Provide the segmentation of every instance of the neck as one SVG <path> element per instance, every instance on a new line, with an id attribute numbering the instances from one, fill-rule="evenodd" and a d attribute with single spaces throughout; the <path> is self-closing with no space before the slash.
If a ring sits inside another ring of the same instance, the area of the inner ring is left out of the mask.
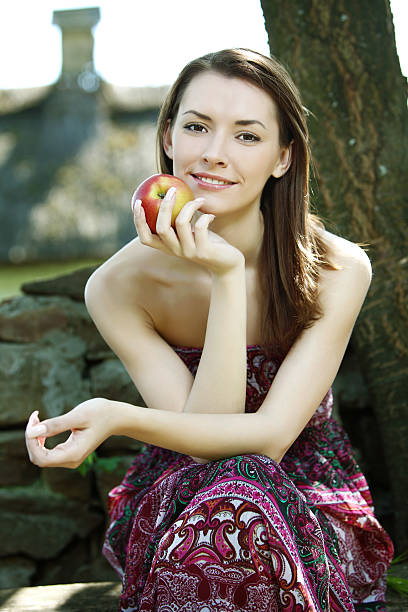
<path id="1" fill-rule="evenodd" d="M 254 207 L 232 215 L 220 215 L 215 218 L 209 229 L 222 237 L 230 244 L 242 252 L 245 258 L 246 268 L 256 268 L 259 261 L 259 257 L 262 243 L 264 228 L 264 222 L 262 213 L 258 207 Z"/>

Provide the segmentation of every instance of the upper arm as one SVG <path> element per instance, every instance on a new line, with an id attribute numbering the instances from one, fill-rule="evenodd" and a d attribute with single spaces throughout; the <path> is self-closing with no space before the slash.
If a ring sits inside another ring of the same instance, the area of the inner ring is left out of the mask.
<path id="1" fill-rule="evenodd" d="M 320 303 L 322 310 L 322 317 L 309 328 L 304 330 L 298 338 L 283 361 L 279 369 L 260 410 L 271 422 L 271 427 L 282 443 L 285 452 L 296 439 L 312 416 L 330 387 L 340 366 L 356 320 L 367 292 L 371 279 L 371 267 L 368 257 L 358 246 L 347 243 L 338 261 L 342 269 L 322 271 L 320 286 Z"/>
<path id="2" fill-rule="evenodd" d="M 88 311 L 100 333 L 122 362 L 148 407 L 165 410 L 182 411 L 189 395 L 193 382 L 193 376 L 181 359 L 163 338 L 156 331 L 150 316 L 138 301 L 137 296 L 131 288 L 134 282 L 130 282 L 123 271 L 126 267 L 123 263 L 113 261 L 107 266 L 99 268 L 89 279 L 85 291 L 85 300 Z M 118 269 L 122 263 L 121 274 Z"/>

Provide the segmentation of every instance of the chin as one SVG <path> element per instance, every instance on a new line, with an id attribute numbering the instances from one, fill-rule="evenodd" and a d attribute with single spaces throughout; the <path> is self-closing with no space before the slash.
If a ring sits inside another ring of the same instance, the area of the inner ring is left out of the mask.
<path id="1" fill-rule="evenodd" d="M 205 202 L 200 208 L 197 212 L 203 214 L 213 214 L 215 215 L 219 214 L 219 208 L 217 211 L 217 207 L 213 206 L 212 207 L 209 203 Z"/>

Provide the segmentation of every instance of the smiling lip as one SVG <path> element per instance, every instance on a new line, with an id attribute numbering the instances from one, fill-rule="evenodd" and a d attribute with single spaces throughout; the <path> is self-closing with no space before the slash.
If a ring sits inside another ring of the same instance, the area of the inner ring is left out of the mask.
<path id="1" fill-rule="evenodd" d="M 204 172 L 197 174 L 191 174 L 195 181 L 197 185 L 205 189 L 216 190 L 225 189 L 231 187 L 237 183 L 229 181 L 223 177 L 216 175 L 212 175 Z M 200 177 L 207 178 L 222 181 L 226 181 L 226 184 L 219 184 L 205 181 Z"/>

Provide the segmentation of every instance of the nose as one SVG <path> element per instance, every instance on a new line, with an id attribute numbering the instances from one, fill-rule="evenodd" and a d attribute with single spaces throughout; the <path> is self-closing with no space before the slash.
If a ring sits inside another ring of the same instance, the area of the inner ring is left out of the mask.
<path id="1" fill-rule="evenodd" d="M 227 158 L 227 154 L 225 149 L 225 145 L 220 137 L 216 136 L 206 141 L 206 146 L 201 156 L 202 160 L 206 165 L 211 166 L 226 167 L 228 163 Z"/>

